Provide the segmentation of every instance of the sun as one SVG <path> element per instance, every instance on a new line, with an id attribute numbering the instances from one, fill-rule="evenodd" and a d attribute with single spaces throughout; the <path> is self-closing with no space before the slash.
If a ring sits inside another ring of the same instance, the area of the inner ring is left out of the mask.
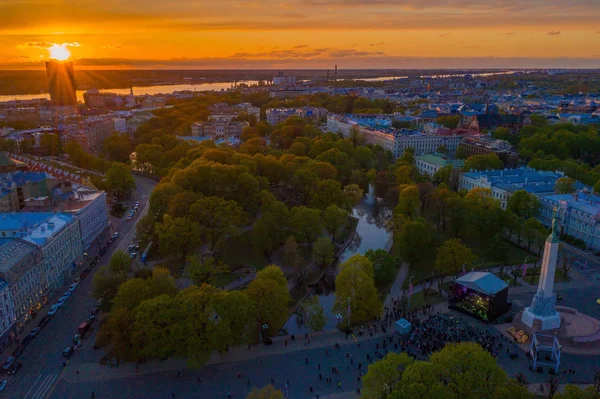
<path id="1" fill-rule="evenodd" d="M 61 61 L 67 60 L 70 56 L 71 54 L 70 52 L 64 44 L 53 44 L 52 46 L 47 49 L 50 53 L 50 58 L 55 59 Z"/>

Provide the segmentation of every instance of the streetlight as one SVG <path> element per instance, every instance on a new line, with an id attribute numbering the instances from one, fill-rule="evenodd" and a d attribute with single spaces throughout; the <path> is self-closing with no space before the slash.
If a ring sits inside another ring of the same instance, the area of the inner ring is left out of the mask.
<path id="1" fill-rule="evenodd" d="M 410 276 L 409 279 L 409 285 L 408 302 L 408 309 L 410 309 L 411 303 L 412 290 L 413 290 L 412 282 L 413 276 Z"/>

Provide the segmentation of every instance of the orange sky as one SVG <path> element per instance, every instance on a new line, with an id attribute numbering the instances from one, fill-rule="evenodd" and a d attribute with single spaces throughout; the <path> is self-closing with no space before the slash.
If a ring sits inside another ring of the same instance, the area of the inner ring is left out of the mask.
<path id="1" fill-rule="evenodd" d="M 48 56 L 47 48 L 56 43 L 66 43 L 80 68 L 145 67 L 246 68 L 318 68 L 337 63 L 346 67 L 400 68 L 420 64 L 443 68 L 455 67 L 458 59 L 469 60 L 475 69 L 485 62 L 519 66 L 519 60 L 542 59 L 570 59 L 573 65 L 600 66 L 600 0 L 388 0 L 169 0 L 0 0 L 0 69 L 38 68 Z"/>

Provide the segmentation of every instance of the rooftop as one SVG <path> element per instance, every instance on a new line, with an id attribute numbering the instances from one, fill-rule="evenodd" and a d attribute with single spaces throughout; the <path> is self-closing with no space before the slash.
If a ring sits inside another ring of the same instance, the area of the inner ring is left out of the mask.
<path id="1" fill-rule="evenodd" d="M 21 212 L 19 213 L 4 213 L 0 214 L 0 231 L 6 232 L 10 234 L 16 232 L 15 237 L 19 237 L 30 242 L 41 246 L 45 244 L 48 239 L 59 232 L 66 226 L 74 220 L 73 216 L 65 213 L 41 212 Z"/>
<path id="2" fill-rule="evenodd" d="M 33 251 L 37 249 L 36 245 L 19 238 L 0 238 L 0 273 L 8 273 L 14 266 L 18 264 L 24 259 Z"/>
<path id="3" fill-rule="evenodd" d="M 443 154 L 437 153 L 432 154 L 427 154 L 415 157 L 419 160 L 435 165 L 442 166 L 451 165 L 456 168 L 460 168 L 464 166 L 464 161 L 459 159 L 449 159 Z"/>
<path id="4" fill-rule="evenodd" d="M 576 192 L 578 193 L 566 194 L 557 194 L 544 197 L 543 200 L 558 203 L 556 204 L 564 203 L 566 206 L 591 215 L 595 215 L 600 214 L 600 196 L 587 194 L 582 192 Z"/>

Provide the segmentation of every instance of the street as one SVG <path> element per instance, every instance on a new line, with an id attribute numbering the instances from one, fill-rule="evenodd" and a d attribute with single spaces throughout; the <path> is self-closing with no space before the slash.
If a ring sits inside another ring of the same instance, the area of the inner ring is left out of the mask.
<path id="1" fill-rule="evenodd" d="M 140 208 L 132 221 L 126 221 L 125 216 L 115 223 L 116 218 L 112 218 L 114 230 L 119 232 L 120 236 L 111 246 L 86 278 L 82 280 L 71 296 L 30 344 L 25 349 L 17 360 L 23 364 L 21 369 L 13 376 L 8 376 L 8 382 L 0 397 L 6 398 L 43 399 L 51 393 L 63 372 L 63 350 L 68 346 L 73 345 L 73 335 L 77 333 L 78 326 L 90 316 L 90 312 L 96 305 L 96 301 L 91 295 L 93 284 L 93 276 L 100 266 L 107 264 L 112 254 L 118 249 L 126 249 L 135 233 L 135 226 L 137 222 L 148 210 L 148 200 L 151 192 L 157 182 L 146 178 L 136 177 L 137 187 L 133 194 L 136 200 L 140 201 Z M 82 347 L 74 352 L 71 356 L 66 367 L 70 368 L 82 363 L 98 362 L 102 355 L 102 351 L 96 351 L 92 348 L 98 326 L 96 321 L 82 341 Z M 67 281 L 55 298 L 51 298 L 47 306 L 38 313 L 45 316 L 48 309 L 73 281 Z M 82 270 L 74 272 L 74 278 L 78 277 Z M 29 325 L 30 329 L 36 327 L 38 321 Z M 16 348 L 13 346 L 6 350 L 10 353 Z"/>

